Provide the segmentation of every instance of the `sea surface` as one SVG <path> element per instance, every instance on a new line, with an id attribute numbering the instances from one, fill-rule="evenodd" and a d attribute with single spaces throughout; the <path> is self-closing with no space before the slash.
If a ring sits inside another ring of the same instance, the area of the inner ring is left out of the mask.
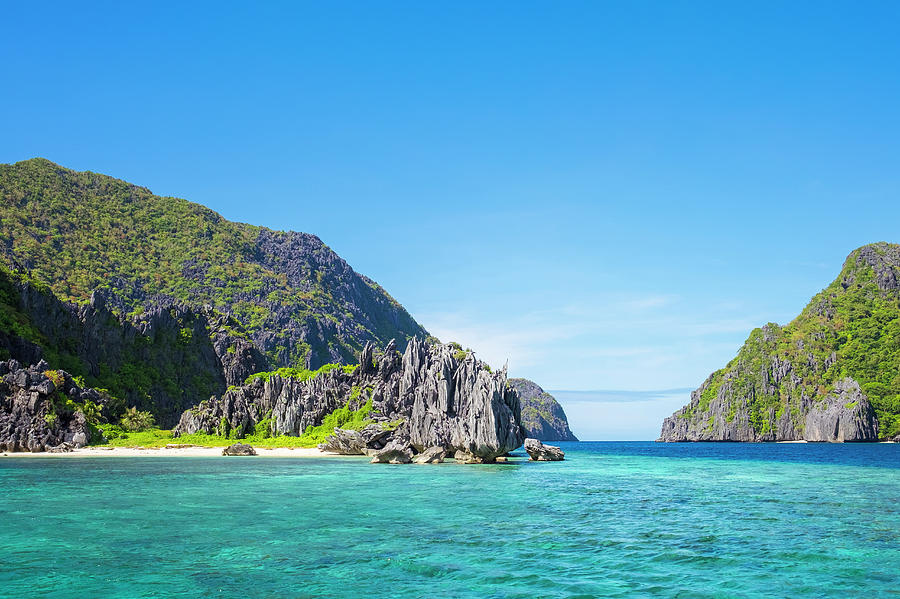
<path id="1" fill-rule="evenodd" d="M 500 465 L 372 465 L 359 458 L 0 458 L 0 597 L 122 598 L 159 597 L 547 598 L 552 597 L 900 597 L 900 444 L 670 444 L 609 442 L 560 444 L 568 453 L 563 463 L 531 463 L 522 458 Z"/>

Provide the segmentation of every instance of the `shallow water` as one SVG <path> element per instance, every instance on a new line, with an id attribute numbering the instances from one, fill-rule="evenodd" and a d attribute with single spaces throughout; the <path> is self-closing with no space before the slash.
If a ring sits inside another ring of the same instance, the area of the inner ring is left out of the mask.
<path id="1" fill-rule="evenodd" d="M 0 460 L 0 597 L 526 597 L 900 597 L 900 445 L 790 445 L 607 443 L 562 443 L 568 458 L 564 463 L 530 463 L 521 459 L 507 465 L 372 466 L 358 458 L 297 459 L 259 458 L 9 458 Z"/>

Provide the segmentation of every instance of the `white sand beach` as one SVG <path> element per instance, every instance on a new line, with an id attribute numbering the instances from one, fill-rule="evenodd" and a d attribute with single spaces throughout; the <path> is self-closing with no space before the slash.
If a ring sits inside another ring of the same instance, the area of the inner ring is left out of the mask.
<path id="1" fill-rule="evenodd" d="M 210 447 L 190 446 L 188 447 L 150 448 L 130 447 L 86 447 L 65 453 L 56 453 L 42 452 L 38 453 L 22 452 L 0 452 L 0 458 L 68 458 L 101 457 L 227 457 L 222 455 L 223 447 Z M 300 458 L 349 457 L 338 454 L 323 452 L 316 448 L 274 448 L 254 447 L 259 457 Z"/>

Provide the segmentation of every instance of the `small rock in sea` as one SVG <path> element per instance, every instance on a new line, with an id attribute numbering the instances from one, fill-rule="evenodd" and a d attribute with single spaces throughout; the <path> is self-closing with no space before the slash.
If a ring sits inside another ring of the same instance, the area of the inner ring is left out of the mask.
<path id="1" fill-rule="evenodd" d="M 445 450 L 439 446 L 434 446 L 425 449 L 422 453 L 418 454 L 413 460 L 414 463 L 421 464 L 430 464 L 443 462 L 446 455 Z"/>
<path id="2" fill-rule="evenodd" d="M 537 439 L 527 438 L 524 443 L 525 450 L 529 455 L 531 461 L 560 461 L 564 460 L 564 453 L 560 448 L 555 446 L 545 445 Z"/>
<path id="3" fill-rule="evenodd" d="M 253 447 L 248 444 L 236 443 L 223 449 L 222 456 L 255 456 L 257 454 Z"/>

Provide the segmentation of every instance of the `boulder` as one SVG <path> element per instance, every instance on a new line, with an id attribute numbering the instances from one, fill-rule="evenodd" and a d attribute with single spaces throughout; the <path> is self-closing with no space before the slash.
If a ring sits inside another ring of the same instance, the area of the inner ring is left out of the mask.
<path id="1" fill-rule="evenodd" d="M 539 440 L 530 438 L 525 440 L 524 447 L 529 456 L 531 461 L 560 461 L 564 460 L 564 453 L 560 448 L 555 446 L 545 445 Z"/>
<path id="2" fill-rule="evenodd" d="M 475 464 L 492 463 L 496 461 L 496 457 L 487 457 L 463 450 L 457 450 L 454 455 L 454 458 L 457 463 L 468 464 Z"/>
<path id="3" fill-rule="evenodd" d="M 412 448 L 407 444 L 400 442 L 392 441 L 382 449 L 375 452 L 372 458 L 371 463 L 407 464 L 411 462 L 414 454 Z"/>
<path id="4" fill-rule="evenodd" d="M 75 447 L 73 444 L 67 443 L 64 442 L 56 446 L 47 449 L 47 453 L 67 453 L 72 452 Z"/>
<path id="5" fill-rule="evenodd" d="M 442 463 L 446 455 L 446 451 L 441 447 L 437 446 L 433 446 L 425 449 L 422 453 L 419 454 L 413 459 L 414 463 L 421 464 L 427 464 Z"/>
<path id="6" fill-rule="evenodd" d="M 253 456 L 257 455 L 256 451 L 251 445 L 238 442 L 223 449 L 222 454 L 224 456 Z"/>
<path id="7" fill-rule="evenodd" d="M 362 455 L 367 454 L 367 450 L 377 450 L 384 447 L 383 439 L 391 433 L 378 425 L 370 425 L 361 430 L 354 430 L 335 428 L 333 434 L 326 438 L 325 442 L 318 445 L 319 450 L 344 455 Z"/>

